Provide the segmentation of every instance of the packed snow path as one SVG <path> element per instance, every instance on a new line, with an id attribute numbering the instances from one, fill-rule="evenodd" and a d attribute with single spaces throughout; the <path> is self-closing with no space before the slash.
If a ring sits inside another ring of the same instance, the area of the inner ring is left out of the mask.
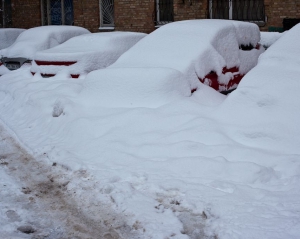
<path id="1" fill-rule="evenodd" d="M 98 218 L 93 218 L 82 210 L 82 205 L 76 203 L 72 194 L 77 193 L 66 190 L 66 186 L 69 182 L 68 176 L 63 169 L 58 169 L 58 165 L 54 164 L 51 166 L 38 162 L 22 148 L 18 145 L 14 139 L 0 125 L 0 164 L 1 186 L 0 193 L 0 218 L 1 228 L 0 230 L 1 238 L 45 238 L 49 239 L 80 238 L 106 238 L 104 239 L 120 238 L 118 234 L 107 226 L 101 225 L 101 217 L 105 218 L 105 213 L 99 211 L 101 207 L 98 207 Z M 109 218 L 108 219 L 106 225 L 109 225 Z M 85 206 L 90 208 L 90 205 Z"/>

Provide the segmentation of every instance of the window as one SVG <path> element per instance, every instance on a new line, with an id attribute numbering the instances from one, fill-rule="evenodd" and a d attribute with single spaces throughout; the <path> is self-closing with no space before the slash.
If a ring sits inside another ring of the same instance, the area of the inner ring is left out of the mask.
<path id="1" fill-rule="evenodd" d="M 106 27 L 110 28 L 114 28 L 114 0 L 100 0 L 100 28 L 106 28 Z"/>
<path id="2" fill-rule="evenodd" d="M 41 0 L 42 21 L 42 25 L 73 25 L 74 21 L 73 12 L 73 0 Z"/>
<path id="3" fill-rule="evenodd" d="M 209 17 L 213 19 L 228 19 L 244 21 L 257 22 L 264 22 L 265 20 L 264 4 L 264 0 L 209 0 Z"/>
<path id="4" fill-rule="evenodd" d="M 11 0 L 3 0 L 5 1 L 0 1 L 0 27 L 3 28 L 12 27 L 12 23 L 11 8 Z"/>
<path id="5" fill-rule="evenodd" d="M 174 21 L 173 1 L 174 0 L 156 0 L 155 15 L 155 21 L 154 19 L 155 24 L 159 26 L 160 25 L 166 24 Z"/>

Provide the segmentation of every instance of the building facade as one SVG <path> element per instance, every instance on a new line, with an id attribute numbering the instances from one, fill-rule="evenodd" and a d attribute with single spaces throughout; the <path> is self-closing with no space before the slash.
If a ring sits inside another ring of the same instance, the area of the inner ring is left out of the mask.
<path id="1" fill-rule="evenodd" d="M 283 27 L 283 19 L 287 18 L 296 19 L 300 19 L 300 0 L 193 0 L 0 0 L 2 3 L 0 13 L 0 27 L 6 27 L 29 28 L 44 25 L 72 25 L 85 27 L 92 32 L 120 30 L 121 31 L 133 31 L 149 33 L 164 24 L 175 21 L 191 19 L 204 19 L 208 18 L 221 19 L 230 19 L 254 22 L 260 26 L 261 30 L 270 31 L 280 31 Z"/>

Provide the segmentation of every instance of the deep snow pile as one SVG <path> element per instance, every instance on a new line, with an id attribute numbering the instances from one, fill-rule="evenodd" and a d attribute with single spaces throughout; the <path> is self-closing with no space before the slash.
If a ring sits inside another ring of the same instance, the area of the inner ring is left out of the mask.
<path id="1" fill-rule="evenodd" d="M 72 37 L 84 34 L 90 33 L 88 30 L 81 27 L 71 26 L 43 26 L 39 27 L 31 28 L 21 33 L 18 37 L 14 44 L 5 49 L 0 50 L 0 55 L 7 57 L 22 57 L 30 59 L 33 59 L 36 52 L 50 48 L 58 45 L 64 42 Z"/>
<path id="2" fill-rule="evenodd" d="M 123 87 L 113 82 L 104 82 L 94 76 L 108 74 L 109 78 L 122 69 L 113 69 L 93 72 L 84 80 L 44 79 L 38 76 L 32 77 L 28 69 L 0 77 L 0 116 L 7 126 L 12 129 L 35 156 L 47 155 L 47 159 L 73 171 L 87 173 L 86 184 L 89 179 L 95 182 L 93 190 L 84 191 L 84 187 L 76 187 L 76 183 L 70 182 L 67 187 L 74 189 L 82 200 L 88 198 L 93 206 L 96 200 L 109 204 L 113 210 L 125 216 L 127 229 L 140 234 L 136 238 L 193 238 L 246 239 L 255 238 L 278 239 L 298 239 L 300 234 L 300 176 L 300 143 L 299 112 L 300 66 L 299 25 L 290 30 L 275 43 L 260 57 L 258 65 L 244 77 L 237 90 L 226 97 L 204 85 L 191 95 L 185 95 L 182 72 L 158 68 L 158 80 L 151 82 L 152 72 L 139 73 L 134 79 L 134 69 L 126 69 Z M 109 225 L 117 231 L 120 226 L 117 219 Z M 131 84 L 127 78 L 131 73 L 133 80 Z M 157 91 L 156 84 L 161 84 L 161 91 Z M 173 77 L 176 84 L 170 85 Z M 178 96 L 173 96 L 177 90 Z"/>
<path id="3" fill-rule="evenodd" d="M 34 60 L 31 69 L 32 72 L 39 72 L 45 74 L 55 74 L 61 70 L 65 70 L 69 73 L 74 74 L 80 74 L 87 73 L 93 70 L 104 68 L 112 64 L 126 51 L 141 39 L 147 35 L 143 33 L 125 32 L 109 32 L 105 33 L 96 33 L 86 34 L 72 38 L 60 45 L 37 53 L 34 59 L 40 61 L 63 62 L 75 62 L 77 63 L 67 67 L 63 66 L 50 65 L 44 66 L 38 66 Z"/>
<path id="4" fill-rule="evenodd" d="M 13 44 L 16 39 L 25 29 L 11 28 L 3 28 L 1 29 L 0 30 L 0 49 L 3 49 L 8 47 Z"/>

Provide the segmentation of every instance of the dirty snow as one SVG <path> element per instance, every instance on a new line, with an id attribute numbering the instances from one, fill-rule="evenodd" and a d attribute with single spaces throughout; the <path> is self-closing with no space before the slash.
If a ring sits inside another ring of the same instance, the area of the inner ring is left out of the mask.
<path id="1" fill-rule="evenodd" d="M 194 94 L 186 94 L 182 71 L 154 69 L 143 70 L 114 68 L 90 73 L 85 80 L 67 80 L 58 77 L 51 80 L 31 75 L 28 68 L 5 75 L 0 78 L 0 116 L 4 125 L 14 132 L 17 140 L 35 159 L 49 167 L 55 163 L 67 172 L 71 180 L 65 187 L 66 192 L 77 192 L 74 200 L 84 208 L 89 205 L 85 215 L 110 227 L 113 232 L 125 238 L 144 238 L 163 239 L 167 238 L 244 239 L 256 238 L 277 239 L 298 239 L 300 235 L 300 176 L 300 143 L 299 112 L 300 66 L 299 25 L 290 30 L 261 55 L 257 66 L 246 75 L 236 90 L 226 97 L 203 84 Z M 94 213 L 102 205 L 109 205 L 107 214 Z M 113 82 L 105 82 L 96 76 L 106 76 Z M 124 71 L 124 85 L 120 85 L 122 77 Z M 152 73 L 158 75 L 150 81 Z M 159 82 L 161 91 L 156 90 Z M 133 82 L 127 77 L 132 76 Z"/>
<path id="2" fill-rule="evenodd" d="M 63 66 L 48 65 L 46 66 L 38 66 L 34 60 L 31 68 L 31 72 L 39 72 L 45 74 L 55 74 L 60 71 L 65 71 L 69 74 L 85 74 L 93 70 L 104 68 L 115 62 L 119 57 L 121 55 L 141 39 L 147 35 L 143 33 L 125 32 L 109 32 L 105 33 L 96 33 L 86 34 L 72 38 L 62 44 L 44 51 L 36 52 L 35 60 L 57 62 L 75 62 L 77 63 L 67 67 Z"/>

